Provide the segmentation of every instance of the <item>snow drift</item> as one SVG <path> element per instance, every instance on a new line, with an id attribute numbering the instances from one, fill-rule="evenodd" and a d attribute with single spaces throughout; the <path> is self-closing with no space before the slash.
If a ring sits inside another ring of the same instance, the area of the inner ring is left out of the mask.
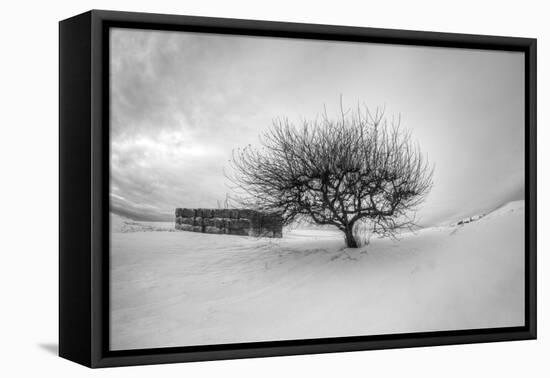
<path id="1" fill-rule="evenodd" d="M 260 239 L 228 235 L 215 235 L 187 232 L 158 232 L 171 230 L 174 225 L 133 222 L 112 216 L 111 265 L 111 344 L 112 350 L 279 340 L 518 326 L 524 325 L 524 201 L 515 201 L 471 223 L 453 226 L 430 228 L 404 235 L 399 242 L 375 238 L 367 248 L 345 249 L 341 233 L 330 230 L 295 230 L 285 233 L 283 239 Z"/>

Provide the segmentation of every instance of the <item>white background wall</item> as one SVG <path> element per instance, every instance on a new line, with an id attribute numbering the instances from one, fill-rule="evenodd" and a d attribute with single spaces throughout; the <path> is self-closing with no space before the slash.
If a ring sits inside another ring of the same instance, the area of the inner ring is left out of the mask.
<path id="1" fill-rule="evenodd" d="M 550 139 L 546 128 L 549 80 L 547 69 L 550 44 L 549 13 L 544 1 L 423 1 L 303 1 L 296 0 L 248 1 L 242 0 L 128 1 L 9 1 L 3 3 L 1 20 L 0 119 L 1 224 L 0 305 L 0 373 L 3 377 L 33 376 L 63 376 L 72 377 L 95 376 L 117 377 L 176 376 L 272 377 L 289 376 L 410 376 L 414 377 L 519 376 L 542 376 L 550 371 L 548 364 L 550 328 L 544 318 L 548 311 L 548 301 L 544 300 L 549 283 L 546 253 L 550 245 L 545 234 L 550 206 L 543 194 L 549 185 L 549 175 L 542 172 L 550 158 L 550 150 L 542 148 Z M 55 356 L 57 342 L 58 152 L 57 70 L 58 60 L 58 21 L 91 8 L 331 24 L 533 37 L 539 38 L 539 116 L 539 184 L 539 341 L 531 341 L 302 356 L 110 369 L 92 371 Z"/>

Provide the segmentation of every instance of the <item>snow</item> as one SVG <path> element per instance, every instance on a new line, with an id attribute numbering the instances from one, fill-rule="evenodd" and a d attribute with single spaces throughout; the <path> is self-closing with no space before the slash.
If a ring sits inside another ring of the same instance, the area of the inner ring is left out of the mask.
<path id="1" fill-rule="evenodd" d="M 111 248 L 111 350 L 330 337 L 517 326 L 524 325 L 524 201 L 514 201 L 475 221 L 459 226 L 435 227 L 404 235 L 399 242 L 383 239 L 372 239 L 369 246 L 358 249 L 345 249 L 342 234 L 332 230 L 298 229 L 286 232 L 282 239 L 263 239 L 226 235 L 213 235 L 181 231 L 167 232 L 171 227 L 137 223 L 130 232 L 123 226 L 127 221 L 113 215 Z M 164 231 L 149 232 L 152 228 Z"/>
<path id="2" fill-rule="evenodd" d="M 163 231 L 176 231 L 174 227 L 174 222 L 149 222 L 135 221 L 115 214 L 111 214 L 110 218 L 111 226 L 111 231 L 114 233 L 144 232 Z"/>

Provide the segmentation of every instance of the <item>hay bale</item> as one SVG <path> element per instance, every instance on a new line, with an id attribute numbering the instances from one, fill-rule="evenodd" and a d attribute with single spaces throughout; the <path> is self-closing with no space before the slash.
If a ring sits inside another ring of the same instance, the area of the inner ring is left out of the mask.
<path id="1" fill-rule="evenodd" d="M 203 218 L 211 218 L 212 216 L 212 210 L 210 209 L 198 209 L 197 212 L 197 216 L 201 216 Z"/>
<path id="2" fill-rule="evenodd" d="M 261 234 L 270 235 L 266 237 L 282 237 L 282 217 L 277 214 L 266 214 L 262 216 L 261 225 Z"/>
<path id="3" fill-rule="evenodd" d="M 176 227 L 177 230 L 186 231 L 193 231 L 193 226 L 186 224 L 180 224 L 176 225 Z"/>
<path id="4" fill-rule="evenodd" d="M 228 227 L 232 229 L 246 229 L 250 228 L 250 224 L 251 222 L 247 219 L 231 219 L 228 223 Z"/>
<path id="5" fill-rule="evenodd" d="M 190 217 L 192 218 L 185 218 L 181 217 L 181 222 L 180 222 L 181 224 L 194 225 L 194 218 Z"/>
<path id="6" fill-rule="evenodd" d="M 258 237 L 262 236 L 259 229 L 255 228 L 250 228 L 247 235 L 251 237 Z"/>
<path id="7" fill-rule="evenodd" d="M 225 227 L 225 223 L 224 219 L 220 218 L 204 218 L 203 221 L 203 225 L 206 227 L 212 226 L 211 227 L 223 228 Z"/>
<path id="8" fill-rule="evenodd" d="M 214 221 L 213 219 L 215 218 L 203 218 L 203 225 L 206 227 L 210 226 L 214 226 Z"/>
<path id="9" fill-rule="evenodd" d="M 229 218 L 230 212 L 230 210 L 228 209 L 216 209 L 212 210 L 212 217 L 217 218 Z"/>
<path id="10" fill-rule="evenodd" d="M 233 235 L 245 235 L 245 236 L 249 234 L 250 226 L 250 221 L 246 219 L 228 219 L 230 220 L 226 220 L 226 233 Z"/>
<path id="11" fill-rule="evenodd" d="M 227 234 L 232 235 L 249 236 L 248 234 L 248 230 L 246 229 L 226 229 L 225 232 Z"/>
<path id="12" fill-rule="evenodd" d="M 221 218 L 213 218 L 214 224 L 214 226 L 222 229 L 226 227 L 226 223 L 225 219 Z"/>
<path id="13" fill-rule="evenodd" d="M 258 233 L 261 228 L 262 223 L 262 215 L 259 211 L 244 209 L 246 210 L 239 210 L 239 219 L 245 219 L 249 220 L 251 229 L 255 229 Z"/>
<path id="14" fill-rule="evenodd" d="M 239 210 L 239 218 L 242 219 L 247 219 L 251 220 L 256 219 L 261 217 L 261 215 L 258 211 L 247 209 L 241 209 L 243 210 Z"/>
<path id="15" fill-rule="evenodd" d="M 282 219 L 280 215 L 275 213 L 264 213 L 249 209 L 199 209 L 175 208 L 176 217 L 175 221 L 176 225 L 176 229 L 182 229 L 197 232 L 203 232 L 215 234 L 219 234 L 246 235 L 256 237 L 282 237 Z"/>
<path id="16" fill-rule="evenodd" d="M 181 215 L 179 216 L 186 217 L 195 217 L 195 211 L 196 210 L 187 208 L 183 208 L 179 210 L 181 210 Z"/>
<path id="17" fill-rule="evenodd" d="M 224 230 L 217 227 L 210 226 L 206 226 L 204 231 L 205 233 L 214 234 L 223 234 L 224 232 Z"/>

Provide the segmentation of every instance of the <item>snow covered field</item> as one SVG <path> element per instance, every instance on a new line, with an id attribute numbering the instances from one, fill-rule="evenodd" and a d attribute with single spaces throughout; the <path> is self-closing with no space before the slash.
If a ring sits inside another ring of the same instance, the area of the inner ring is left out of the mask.
<path id="1" fill-rule="evenodd" d="M 329 230 L 297 230 L 286 232 L 283 239 L 262 239 L 225 235 L 213 235 L 181 231 L 168 232 L 174 224 L 131 222 L 112 215 L 111 278 L 111 346 L 112 350 L 329 337 L 514 326 L 524 325 L 524 202 L 516 200 L 480 219 L 464 225 L 431 228 L 403 236 L 400 242 L 373 238 L 369 247 L 353 250 L 344 248 L 342 234 Z"/>

